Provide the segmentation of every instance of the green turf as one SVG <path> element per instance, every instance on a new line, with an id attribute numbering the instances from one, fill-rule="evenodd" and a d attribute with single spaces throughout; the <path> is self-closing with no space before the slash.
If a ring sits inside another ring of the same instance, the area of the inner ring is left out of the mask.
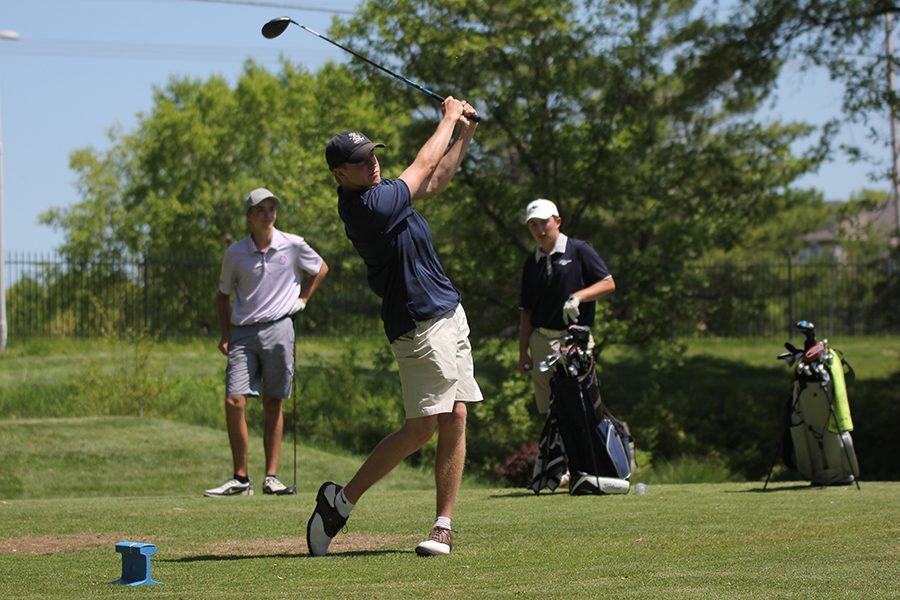
<path id="1" fill-rule="evenodd" d="M 896 598 L 900 565 L 900 483 L 863 482 L 861 487 L 812 488 L 803 483 L 780 482 L 764 494 L 759 483 L 651 485 L 644 496 L 575 497 L 464 485 L 454 517 L 455 549 L 450 557 L 421 559 L 412 550 L 431 523 L 434 500 L 428 475 L 405 466 L 370 491 L 358 505 L 332 556 L 315 560 L 306 555 L 304 534 L 318 482 L 329 476 L 344 481 L 360 459 L 305 449 L 298 496 L 210 499 L 199 496 L 212 474 L 226 472 L 227 449 L 223 432 L 152 419 L 102 418 L 0 422 L 0 454 L 8 481 L 19 480 L 19 496 L 0 500 L 0 597 L 9 598 L 309 598 L 793 598 L 797 597 Z M 113 546 L 118 541 L 143 541 L 157 544 L 152 573 L 164 586 L 130 589 L 108 583 L 120 576 L 121 561 Z"/>
<path id="2" fill-rule="evenodd" d="M 193 494 L 134 498 L 89 498 L 5 501 L 0 506 L 0 594 L 12 598 L 117 598 L 149 594 L 162 598 L 538 598 L 605 597 L 656 598 L 896 598 L 899 557 L 897 515 L 900 483 L 865 483 L 861 492 L 851 488 L 816 489 L 780 483 L 771 493 L 758 493 L 758 484 L 653 485 L 644 497 L 571 497 L 562 494 L 535 496 L 511 490 L 464 489 L 459 498 L 454 553 L 448 557 L 420 559 L 411 550 L 429 524 L 434 499 L 429 491 L 373 489 L 358 506 L 333 556 L 316 559 L 307 556 L 302 535 L 315 498 L 312 487 L 291 498 L 254 497 L 210 500 Z M 113 543 L 126 540 L 156 543 L 153 575 L 165 586 L 130 591 L 108 583 L 120 575 L 120 560 Z M 42 553 L 11 552 L 40 536 Z M 96 545 L 59 550 L 87 533 Z"/>
<path id="3" fill-rule="evenodd" d="M 0 499 L 103 496 L 190 495 L 219 484 L 231 475 L 231 457 L 226 432 L 157 419 L 130 417 L 99 417 L 80 419 L 0 420 Z M 300 444 L 298 448 L 298 486 L 309 488 L 330 477 L 346 481 L 358 467 L 362 458 L 342 453 L 334 454 Z M 425 489 L 432 485 L 432 476 L 424 471 L 403 465 L 383 482 L 386 489 L 401 485 L 405 488 Z M 255 434 L 251 436 L 250 476 L 258 485 L 262 483 L 264 464 L 261 438 Z M 293 479 L 293 450 L 289 434 L 283 441 L 279 476 L 289 485 Z"/>

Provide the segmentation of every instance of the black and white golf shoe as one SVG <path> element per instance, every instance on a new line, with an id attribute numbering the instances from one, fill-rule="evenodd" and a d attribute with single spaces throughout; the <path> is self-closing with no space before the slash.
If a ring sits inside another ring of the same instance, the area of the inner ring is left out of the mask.
<path id="1" fill-rule="evenodd" d="M 335 497 L 344 488 L 332 482 L 324 482 L 318 491 L 316 507 L 307 524 L 307 543 L 310 556 L 324 556 L 327 552 L 332 539 L 338 534 L 347 522 L 347 518 L 342 517 L 335 506 Z"/>
<path id="2" fill-rule="evenodd" d="M 264 494 L 275 495 L 291 495 L 295 493 L 295 489 L 285 486 L 276 476 L 266 476 L 264 481 L 263 488 Z"/>
<path id="3" fill-rule="evenodd" d="M 243 483 L 234 478 L 231 478 L 218 487 L 205 490 L 203 496 L 210 497 L 241 496 L 253 496 L 252 482 Z"/>

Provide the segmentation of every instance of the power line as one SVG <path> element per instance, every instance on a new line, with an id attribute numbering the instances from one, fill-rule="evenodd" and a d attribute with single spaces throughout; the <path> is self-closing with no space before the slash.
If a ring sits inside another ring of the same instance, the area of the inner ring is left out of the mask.
<path id="1" fill-rule="evenodd" d="M 79 41 L 67 40 L 44 40 L 32 38 L 3 49 L 3 54 L 9 56 L 54 57 L 69 58 L 134 59 L 174 61 L 191 61 L 234 62 L 241 63 L 249 59 L 268 62 L 277 60 L 284 55 L 288 57 L 299 52 L 285 49 L 250 47 L 147 43 Z M 327 59 L 334 54 L 325 48 L 315 48 L 302 50 L 303 59 Z"/>
<path id="2" fill-rule="evenodd" d="M 288 3 L 272 2 L 248 0 L 183 0 L 187 1 L 226 4 L 265 7 L 287 8 L 300 11 L 319 12 L 342 14 L 354 14 L 351 10 L 329 8 L 310 6 L 305 6 Z"/>
<path id="3" fill-rule="evenodd" d="M 282 2 L 271 2 L 260 0 L 162 0 L 160 1 L 179 2 L 196 2 L 257 7 L 265 7 L 284 8 L 308 12 L 320 12 L 330 14 L 343 14 L 352 15 L 354 11 L 347 9 L 342 9 L 318 6 L 301 5 L 292 3 Z M 120 2 L 123 0 L 113 0 L 112 1 Z"/>

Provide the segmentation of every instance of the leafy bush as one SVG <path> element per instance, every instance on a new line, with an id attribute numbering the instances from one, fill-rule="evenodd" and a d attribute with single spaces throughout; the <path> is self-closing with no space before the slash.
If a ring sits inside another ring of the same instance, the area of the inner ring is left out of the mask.
<path id="1" fill-rule="evenodd" d="M 539 442 L 531 442 L 523 445 L 511 455 L 506 460 L 503 464 L 495 469 L 495 473 L 509 484 L 518 487 L 523 487 L 528 484 L 531 480 L 539 449 Z"/>

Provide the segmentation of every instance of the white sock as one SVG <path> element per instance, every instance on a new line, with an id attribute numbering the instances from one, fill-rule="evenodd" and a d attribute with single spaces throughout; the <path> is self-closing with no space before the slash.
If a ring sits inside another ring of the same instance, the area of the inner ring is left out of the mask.
<path id="1" fill-rule="evenodd" d="M 446 529 L 451 530 L 451 520 L 449 517 L 439 516 L 436 519 L 433 527 L 441 527 Z"/>
<path id="2" fill-rule="evenodd" d="M 335 498 L 335 507 L 338 512 L 343 518 L 347 518 L 355 506 L 355 504 L 349 502 L 346 497 L 342 488 Z"/>

